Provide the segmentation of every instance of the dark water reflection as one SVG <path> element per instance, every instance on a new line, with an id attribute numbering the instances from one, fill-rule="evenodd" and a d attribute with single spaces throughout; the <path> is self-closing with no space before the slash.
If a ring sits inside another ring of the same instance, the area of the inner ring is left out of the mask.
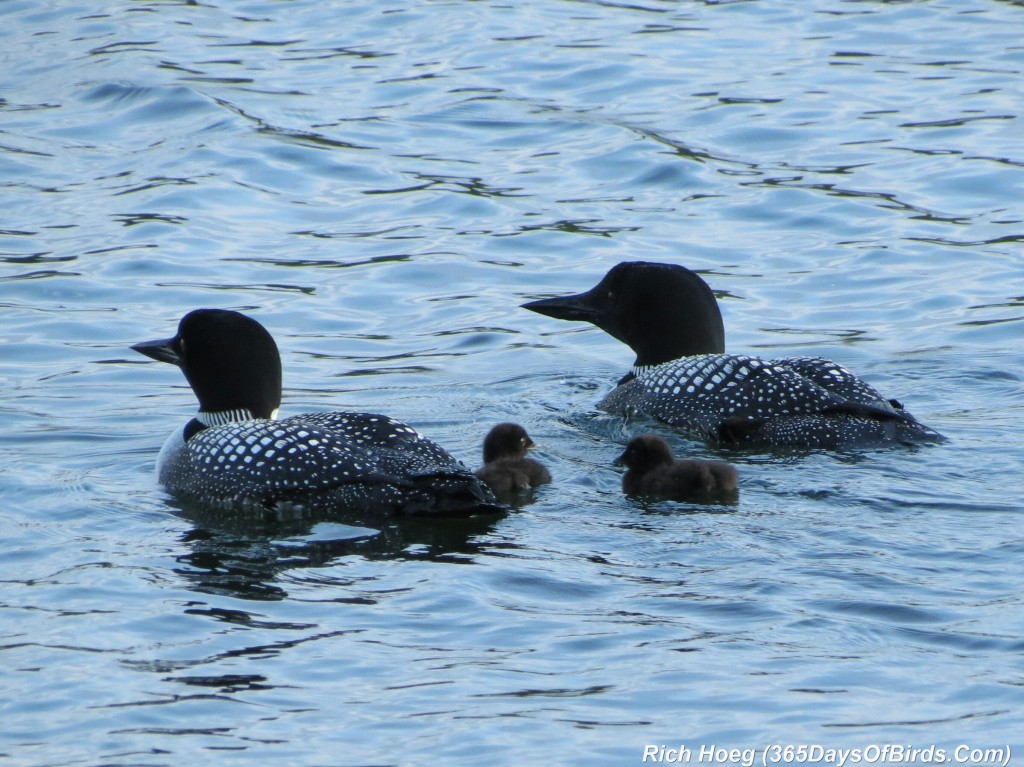
<path id="1" fill-rule="evenodd" d="M 393 518 L 374 528 L 332 520 L 256 520 L 243 515 L 193 506 L 181 508 L 180 515 L 196 526 L 180 538 L 190 551 L 177 557 L 180 567 L 174 571 L 190 580 L 197 591 L 255 600 L 288 598 L 288 593 L 276 583 L 281 572 L 295 569 L 323 567 L 338 559 L 355 556 L 369 560 L 423 560 L 442 563 L 471 564 L 482 549 L 480 538 L 493 531 L 503 515 L 480 515 L 464 519 L 443 519 Z"/>

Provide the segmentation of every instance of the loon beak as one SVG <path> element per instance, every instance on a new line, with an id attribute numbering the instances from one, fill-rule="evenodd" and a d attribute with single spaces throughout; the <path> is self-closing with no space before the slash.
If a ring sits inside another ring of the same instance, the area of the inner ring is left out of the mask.
<path id="1" fill-rule="evenodd" d="M 131 349 L 155 360 L 169 363 L 180 366 L 182 361 L 179 351 L 179 338 L 175 336 L 176 337 L 142 342 L 131 346 Z"/>
<path id="2" fill-rule="evenodd" d="M 597 325 L 603 314 L 603 309 L 595 299 L 592 290 L 584 293 L 538 300 L 523 304 L 521 307 L 557 319 L 575 321 L 585 321 Z"/>
<path id="3" fill-rule="evenodd" d="M 626 459 L 628 450 L 624 452 L 612 461 L 612 464 L 616 466 L 626 466 Z"/>

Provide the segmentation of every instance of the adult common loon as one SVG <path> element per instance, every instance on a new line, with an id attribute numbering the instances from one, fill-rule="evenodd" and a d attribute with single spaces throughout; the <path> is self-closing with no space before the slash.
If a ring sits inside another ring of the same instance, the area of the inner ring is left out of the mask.
<path id="1" fill-rule="evenodd" d="M 711 442 L 764 448 L 784 447 L 836 449 L 945 439 L 916 420 L 896 400 L 889 400 L 845 368 L 827 359 L 797 357 L 767 361 L 756 357 L 725 353 L 723 321 L 715 296 L 700 276 L 680 265 L 643 262 L 623 262 L 612 268 L 597 286 L 584 293 L 529 302 L 522 307 L 559 319 L 588 321 L 629 346 L 637 354 L 633 368 L 601 402 L 599 408 L 622 416 L 640 412 Z"/>
<path id="2" fill-rule="evenodd" d="M 540 485 L 551 482 L 551 475 L 541 463 L 527 457 L 527 451 L 535 445 L 524 428 L 516 423 L 502 423 L 493 427 L 486 436 L 483 445 L 483 454 L 484 464 L 475 474 L 496 493 L 502 495 L 532 489 Z"/>
<path id="3" fill-rule="evenodd" d="M 173 338 L 138 343 L 131 348 L 153 359 L 179 365 L 199 401 L 199 413 L 182 428 L 174 431 L 165 443 L 157 462 L 158 479 L 171 493 L 189 500 L 221 506 L 306 514 L 346 513 L 457 516 L 502 510 L 491 490 L 449 453 L 408 426 L 385 415 L 355 412 L 306 413 L 275 421 L 281 400 L 281 364 L 278 348 L 269 332 L 258 321 L 235 311 L 201 308 L 183 316 Z"/>
<path id="4" fill-rule="evenodd" d="M 676 500 L 700 499 L 715 496 L 735 496 L 738 485 L 738 473 L 732 465 L 723 461 L 692 459 L 675 459 L 670 446 L 662 437 L 652 434 L 644 434 L 631 439 L 624 452 L 615 460 L 615 464 L 627 466 L 628 470 L 623 477 L 622 485 L 624 493 Z"/>

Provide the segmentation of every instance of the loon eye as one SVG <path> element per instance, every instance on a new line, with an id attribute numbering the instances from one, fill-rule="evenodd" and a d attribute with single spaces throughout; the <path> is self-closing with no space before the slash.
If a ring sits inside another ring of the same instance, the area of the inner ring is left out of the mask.
<path id="1" fill-rule="evenodd" d="M 613 302 L 615 299 L 615 295 L 614 291 L 609 290 L 607 293 L 606 297 L 609 302 Z"/>

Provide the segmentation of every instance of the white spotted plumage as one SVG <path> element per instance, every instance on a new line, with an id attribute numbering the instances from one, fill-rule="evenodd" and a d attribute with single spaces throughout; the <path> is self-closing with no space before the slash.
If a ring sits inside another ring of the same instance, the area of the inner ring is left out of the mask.
<path id="1" fill-rule="evenodd" d="M 642 413 L 687 431 L 699 438 L 718 440 L 725 425 L 758 424 L 751 433 L 757 441 L 779 446 L 834 447 L 873 439 L 890 440 L 899 438 L 900 430 L 925 428 L 903 415 L 869 385 L 838 364 L 823 358 L 791 358 L 769 361 L 745 355 L 711 354 L 687 356 L 664 364 L 634 369 L 635 377 L 609 393 L 599 406 L 606 411 L 622 414 Z M 882 414 L 892 413 L 892 420 L 859 416 L 854 411 L 860 405 Z"/>
<path id="2" fill-rule="evenodd" d="M 418 434 L 414 429 L 384 415 L 349 412 L 329 412 L 300 415 L 277 421 L 254 419 L 223 423 L 200 430 L 161 462 L 159 480 L 174 492 L 213 503 L 270 504 L 281 499 L 303 496 L 304 503 L 316 500 L 310 496 L 326 494 L 336 501 L 342 496 L 351 507 L 362 492 L 377 499 L 382 490 L 395 504 L 423 493 L 415 487 L 415 477 L 434 475 L 433 490 L 449 476 L 464 473 L 469 470 L 436 444 Z"/>

